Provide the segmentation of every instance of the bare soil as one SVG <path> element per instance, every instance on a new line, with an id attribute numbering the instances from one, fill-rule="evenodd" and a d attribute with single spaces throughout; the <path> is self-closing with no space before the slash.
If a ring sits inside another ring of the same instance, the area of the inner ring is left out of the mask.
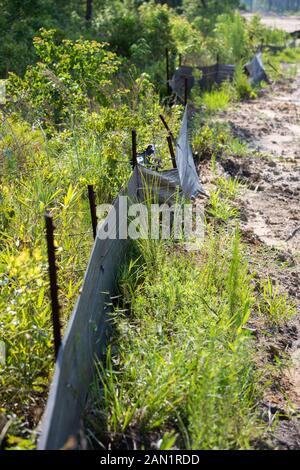
<path id="1" fill-rule="evenodd" d="M 274 84 L 266 90 L 256 100 L 242 103 L 225 113 L 221 119 L 230 124 L 234 135 L 249 145 L 249 157 L 232 157 L 223 161 L 221 166 L 225 174 L 238 177 L 245 183 L 246 187 L 237 202 L 241 213 L 241 228 L 251 268 L 256 274 L 257 279 L 265 279 L 268 275 L 279 289 L 287 293 L 300 312 L 300 198 L 300 73 L 295 80 L 287 80 Z M 281 328 L 268 329 L 257 319 L 252 322 L 257 339 L 258 361 L 262 363 L 278 361 L 282 361 L 282 366 L 278 368 L 278 375 L 266 391 L 262 405 L 262 414 L 268 422 L 270 431 L 263 442 L 258 444 L 261 448 L 300 449 L 300 314 Z M 277 419 L 278 425 L 272 428 Z"/>
<path id="2" fill-rule="evenodd" d="M 287 32 L 292 32 L 300 30 L 300 16 L 291 16 L 279 15 L 268 13 L 269 14 L 259 13 L 262 18 L 262 22 L 267 26 L 273 28 L 281 29 Z M 251 13 L 242 14 L 245 18 L 250 19 L 254 15 Z"/>

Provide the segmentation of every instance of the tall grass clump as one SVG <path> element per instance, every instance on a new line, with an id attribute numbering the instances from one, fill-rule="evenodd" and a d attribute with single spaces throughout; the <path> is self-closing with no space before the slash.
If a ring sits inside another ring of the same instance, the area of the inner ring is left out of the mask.
<path id="1" fill-rule="evenodd" d="M 143 252 L 139 253 L 138 270 L 140 282 L 131 293 L 130 313 L 120 305 L 112 317 L 114 330 L 105 365 L 99 366 L 100 387 L 98 391 L 98 411 L 88 424 L 99 443 L 119 448 L 124 444 L 140 448 L 158 446 L 167 441 L 172 445 L 187 449 L 251 449 L 251 441 L 259 434 L 257 418 L 254 406 L 258 396 L 257 380 L 253 360 L 253 341 L 245 326 L 254 303 L 254 299 L 251 281 L 246 264 L 242 257 L 238 231 L 223 230 L 218 235 L 208 229 L 203 251 L 195 256 L 185 254 L 173 247 L 158 250 L 159 262 L 154 273 L 152 264 L 143 259 Z M 124 274 L 123 270 L 121 292 L 128 292 Z M 132 273 L 132 266 L 129 262 L 126 269 Z"/>
<path id="2" fill-rule="evenodd" d="M 211 112 L 222 111 L 227 109 L 230 103 L 230 97 L 228 93 L 223 89 L 222 88 L 218 90 L 214 90 L 210 92 L 205 92 L 203 95 L 203 99 L 202 101 L 204 106 L 206 107 L 207 111 Z"/>

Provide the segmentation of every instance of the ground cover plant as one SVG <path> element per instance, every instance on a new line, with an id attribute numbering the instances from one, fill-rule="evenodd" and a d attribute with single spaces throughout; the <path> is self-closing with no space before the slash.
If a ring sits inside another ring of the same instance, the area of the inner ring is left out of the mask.
<path id="1" fill-rule="evenodd" d="M 10 421 L 8 445 L 28 446 L 28 430 L 34 428 L 40 418 L 53 368 L 52 333 L 50 315 L 46 253 L 44 238 L 44 213 L 49 210 L 53 214 L 56 228 L 57 255 L 63 327 L 66 325 L 81 285 L 92 244 L 91 229 L 87 196 L 87 184 L 94 184 L 98 203 L 111 201 L 129 177 L 131 170 L 131 129 L 137 129 L 139 150 L 143 150 L 150 142 L 154 142 L 166 165 L 170 165 L 167 150 L 166 134 L 158 115 L 164 112 L 148 76 L 144 75 L 133 81 L 131 93 L 120 81 L 118 91 L 111 80 L 116 71 L 117 63 L 114 55 L 106 52 L 101 44 L 84 42 L 53 42 L 53 32 L 44 32 L 35 40 L 42 62 L 28 69 L 23 79 L 12 74 L 6 86 L 11 97 L 10 105 L 1 115 L 0 145 L 1 157 L 1 251 L 1 308 L 0 337 L 5 349 L 6 361 L 1 364 L 1 410 Z M 170 123 L 175 132 L 179 124 L 179 112 L 173 112 Z M 77 73 L 67 68 L 66 58 L 78 64 Z M 114 89 L 115 102 L 108 102 L 104 94 L 111 94 Z M 85 63 L 85 77 L 79 72 Z M 95 77 L 93 67 L 99 67 Z M 87 69 L 87 59 L 91 74 Z"/>
<path id="2" fill-rule="evenodd" d="M 66 326 L 78 295 L 93 242 L 86 186 L 93 183 L 98 204 L 112 201 L 131 175 L 131 129 L 137 130 L 139 152 L 153 142 L 165 168 L 171 168 L 166 131 L 158 116 L 163 114 L 176 137 L 184 107 L 171 103 L 166 94 L 165 47 L 169 49 L 171 72 L 180 60 L 190 65 L 208 65 L 220 60 L 238 65 L 234 81 L 206 91 L 194 90 L 189 99 L 201 113 L 193 119 L 191 134 L 194 154 L 200 161 L 210 161 L 214 184 L 206 210 L 206 241 L 201 252 L 195 255 L 185 252 L 181 243 L 144 243 L 133 247 L 126 264 L 122 267 L 118 282 L 120 294 L 119 304 L 111 318 L 112 333 L 105 363 L 99 364 L 95 406 L 87 419 L 86 430 L 90 445 L 121 447 L 125 445 L 142 447 L 204 449 L 252 449 L 266 427 L 257 406 L 264 390 L 263 372 L 255 362 L 255 338 L 247 323 L 254 312 L 270 328 L 278 329 L 295 314 L 294 305 L 266 278 L 259 286 L 259 302 L 254 281 L 247 264 L 239 228 L 240 211 L 235 202 L 243 187 L 240 181 L 218 173 L 218 162 L 234 156 L 245 157 L 249 152 L 247 145 L 234 137 L 229 127 L 219 123 L 216 117 L 238 101 L 259 98 L 260 88 L 251 86 L 242 68 L 263 43 L 284 48 L 287 38 L 284 32 L 265 28 L 257 16 L 248 22 L 236 11 L 237 1 L 216 2 L 208 0 L 206 11 L 200 2 L 95 1 L 92 17 L 88 17 L 84 2 L 59 2 L 37 1 L 1 1 L 0 75 L 6 80 L 6 102 L 0 97 L 0 448 L 33 449 L 36 445 L 36 430 L 44 409 L 54 366 L 44 221 L 45 212 L 50 211 L 54 216 L 63 332 Z M 282 64 L 298 62 L 300 50 L 287 47 L 278 52 L 266 49 L 263 57 L 272 80 L 292 75 Z M 39 5 L 39 15 L 33 14 Z"/>
<path id="3" fill-rule="evenodd" d="M 86 417 L 86 431 L 90 445 L 96 448 L 175 449 L 253 449 L 268 430 L 268 425 L 258 405 L 268 385 L 277 372 L 277 365 L 257 368 L 255 338 L 248 324 L 248 320 L 258 316 L 267 327 L 279 328 L 297 312 L 285 296 L 276 291 L 270 280 L 261 283 L 261 297 L 255 293 L 254 274 L 250 274 L 238 228 L 238 213 L 232 204 L 243 187 L 234 179 L 226 179 L 216 175 L 215 183 L 219 189 L 212 195 L 207 212 L 208 220 L 204 242 L 199 253 L 186 253 L 182 244 L 155 242 L 144 241 L 133 246 L 128 261 L 122 268 L 119 278 L 121 301 L 110 318 L 111 334 L 105 363 L 98 363 L 98 378 L 91 393 L 92 410 Z"/>

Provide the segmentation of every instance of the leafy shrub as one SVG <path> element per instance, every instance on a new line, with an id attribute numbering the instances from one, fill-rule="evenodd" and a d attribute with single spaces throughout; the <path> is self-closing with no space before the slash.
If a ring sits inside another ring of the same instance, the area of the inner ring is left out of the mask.
<path id="1" fill-rule="evenodd" d="M 42 62 L 28 68 L 23 79 L 11 73 L 7 88 L 11 99 L 27 105 L 29 114 L 38 115 L 41 120 L 49 124 L 63 124 L 72 112 L 76 113 L 87 108 L 92 100 L 100 104 L 106 104 L 112 92 L 112 78 L 119 66 L 119 61 L 114 53 L 105 50 L 105 44 L 101 44 L 95 41 L 87 41 L 80 39 L 74 42 L 69 40 L 57 41 L 55 30 L 42 30 L 39 37 L 34 38 L 35 50 Z"/>
<path id="2" fill-rule="evenodd" d="M 231 63 L 235 64 L 241 60 L 246 59 L 251 55 L 251 51 L 249 51 L 249 36 L 246 25 L 246 20 L 237 12 L 219 16 L 212 34 L 209 43 L 215 52 L 216 56 L 219 55 L 220 61 L 224 63 Z"/>
<path id="3" fill-rule="evenodd" d="M 193 137 L 193 146 L 195 153 L 199 154 L 200 158 L 212 158 L 220 155 L 228 142 L 229 138 L 228 134 L 213 127 L 207 126 L 209 125 L 204 125 L 200 131 L 198 130 Z"/>
<path id="4" fill-rule="evenodd" d="M 242 100 L 249 99 L 254 99 L 258 96 L 255 90 L 252 86 L 249 81 L 249 79 L 244 73 L 242 64 L 239 64 L 236 69 L 234 79 L 234 83 L 238 99 Z"/>

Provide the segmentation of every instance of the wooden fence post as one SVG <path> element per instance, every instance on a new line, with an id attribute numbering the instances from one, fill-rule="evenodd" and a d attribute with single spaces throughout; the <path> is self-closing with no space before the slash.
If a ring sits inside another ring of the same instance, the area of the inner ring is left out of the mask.
<path id="1" fill-rule="evenodd" d="M 188 100 L 188 78 L 185 78 L 184 81 L 184 104 L 186 107 Z"/>
<path id="2" fill-rule="evenodd" d="M 174 136 L 165 120 L 163 116 L 164 115 L 159 115 L 160 118 L 164 126 L 168 133 L 171 137 L 174 142 L 175 142 L 175 140 Z"/>

